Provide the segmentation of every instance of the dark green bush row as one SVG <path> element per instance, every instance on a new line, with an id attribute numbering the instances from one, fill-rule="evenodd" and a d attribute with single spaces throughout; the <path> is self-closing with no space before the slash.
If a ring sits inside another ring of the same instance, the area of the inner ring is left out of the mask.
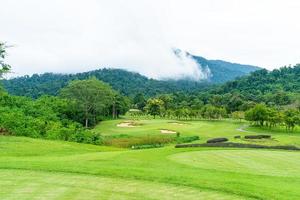
<path id="1" fill-rule="evenodd" d="M 135 145 L 130 148 L 135 149 L 144 149 L 155 148 L 159 148 L 165 146 L 162 144 L 147 144 L 145 145 Z"/>
<path id="2" fill-rule="evenodd" d="M 227 138 L 214 138 L 212 139 L 207 140 L 207 143 L 217 143 L 229 141 L 228 140 Z"/>
<path id="3" fill-rule="evenodd" d="M 243 138 L 248 139 L 270 139 L 271 137 L 271 135 L 247 135 Z"/>
<path id="4" fill-rule="evenodd" d="M 250 148 L 267 149 L 275 149 L 292 150 L 300 150 L 300 148 L 291 145 L 281 146 L 270 146 L 254 144 L 250 144 L 238 143 L 229 142 L 227 143 L 212 143 L 194 144 L 178 144 L 174 147 L 176 148 L 180 148 L 197 147 L 227 147 L 244 148 Z"/>

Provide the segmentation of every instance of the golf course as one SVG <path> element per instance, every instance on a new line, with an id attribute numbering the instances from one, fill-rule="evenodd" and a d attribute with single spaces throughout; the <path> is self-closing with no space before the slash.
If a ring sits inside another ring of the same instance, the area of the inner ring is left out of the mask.
<path id="1" fill-rule="evenodd" d="M 227 147 L 209 147 L 175 148 L 176 142 L 166 143 L 158 148 L 137 149 L 120 147 L 118 141 L 114 141 L 108 145 L 95 145 L 70 142 L 28 138 L 2 135 L 0 139 L 0 199 L 6 200 L 13 199 L 150 199 L 262 199 L 300 199 L 300 151 L 276 149 L 241 148 Z M 300 133 L 298 128 L 292 133 L 286 132 L 280 128 L 271 130 L 251 127 L 247 122 L 232 120 L 213 120 L 185 121 L 161 119 L 139 119 L 123 118 L 116 120 L 108 120 L 100 122 L 92 131 L 114 139 L 131 139 L 149 137 L 183 137 L 199 136 L 198 140 L 189 142 L 203 144 L 209 139 L 223 137 L 228 138 L 229 142 L 245 144 L 258 144 L 266 146 L 292 145 L 300 148 Z M 246 135 L 263 134 L 270 134 L 272 138 L 248 140 L 243 137 Z"/>

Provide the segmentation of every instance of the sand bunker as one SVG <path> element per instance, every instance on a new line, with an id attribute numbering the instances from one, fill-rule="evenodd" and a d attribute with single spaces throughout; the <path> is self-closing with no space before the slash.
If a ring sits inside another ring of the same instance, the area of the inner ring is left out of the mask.
<path id="1" fill-rule="evenodd" d="M 124 122 L 117 124 L 117 127 L 126 127 L 130 128 L 137 127 L 135 123 L 133 122 Z"/>
<path id="2" fill-rule="evenodd" d="M 177 132 L 169 130 L 163 129 L 159 131 L 162 133 L 165 134 L 176 134 Z"/>
<path id="3" fill-rule="evenodd" d="M 171 122 L 171 124 L 176 125 L 185 125 L 183 123 L 173 122 Z"/>

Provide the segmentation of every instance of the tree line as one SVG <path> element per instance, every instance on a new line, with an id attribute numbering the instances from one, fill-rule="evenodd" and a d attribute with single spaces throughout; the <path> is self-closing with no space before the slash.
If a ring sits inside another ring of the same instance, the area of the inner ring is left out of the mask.
<path id="1" fill-rule="evenodd" d="M 271 128 L 278 126 L 285 126 L 287 131 L 293 131 L 296 125 L 300 125 L 300 102 L 296 101 L 288 106 L 272 105 L 268 105 L 265 103 L 257 103 L 249 101 L 245 101 L 237 95 L 233 94 L 228 96 L 215 95 L 207 99 L 204 99 L 200 96 L 192 96 L 184 94 L 180 94 L 165 94 L 152 98 L 147 99 L 141 94 L 136 95 L 133 100 L 133 104 L 136 109 L 130 111 L 130 114 L 134 116 L 143 115 L 152 115 L 154 118 L 158 116 L 164 118 L 189 119 L 187 120 L 196 119 L 203 119 L 214 120 L 218 119 L 231 118 L 239 120 L 246 120 L 251 122 L 253 125 L 264 126 Z"/>

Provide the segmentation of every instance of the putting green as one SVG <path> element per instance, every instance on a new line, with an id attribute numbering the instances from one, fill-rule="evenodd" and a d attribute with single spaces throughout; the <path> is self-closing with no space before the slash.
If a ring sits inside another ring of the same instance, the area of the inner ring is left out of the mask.
<path id="1" fill-rule="evenodd" d="M 300 152 L 283 151 L 257 150 L 208 150 L 204 151 L 196 151 L 180 153 L 169 156 L 169 159 L 179 163 L 199 168 L 242 173 L 247 173 L 263 175 L 279 176 L 283 176 L 300 177 Z"/>
<path id="2" fill-rule="evenodd" d="M 87 200 L 94 199 L 218 199 L 222 200 L 229 199 L 240 199 L 237 197 L 215 191 L 203 191 L 191 187 L 179 186 L 168 184 L 152 182 L 137 180 L 133 180 L 85 175 L 66 173 L 43 172 L 20 170 L 2 170 L 0 172 L 0 200 L 13 199 L 26 199 L 30 200 L 37 199 L 45 199 L 49 200 L 54 199 L 89 199 Z"/>

